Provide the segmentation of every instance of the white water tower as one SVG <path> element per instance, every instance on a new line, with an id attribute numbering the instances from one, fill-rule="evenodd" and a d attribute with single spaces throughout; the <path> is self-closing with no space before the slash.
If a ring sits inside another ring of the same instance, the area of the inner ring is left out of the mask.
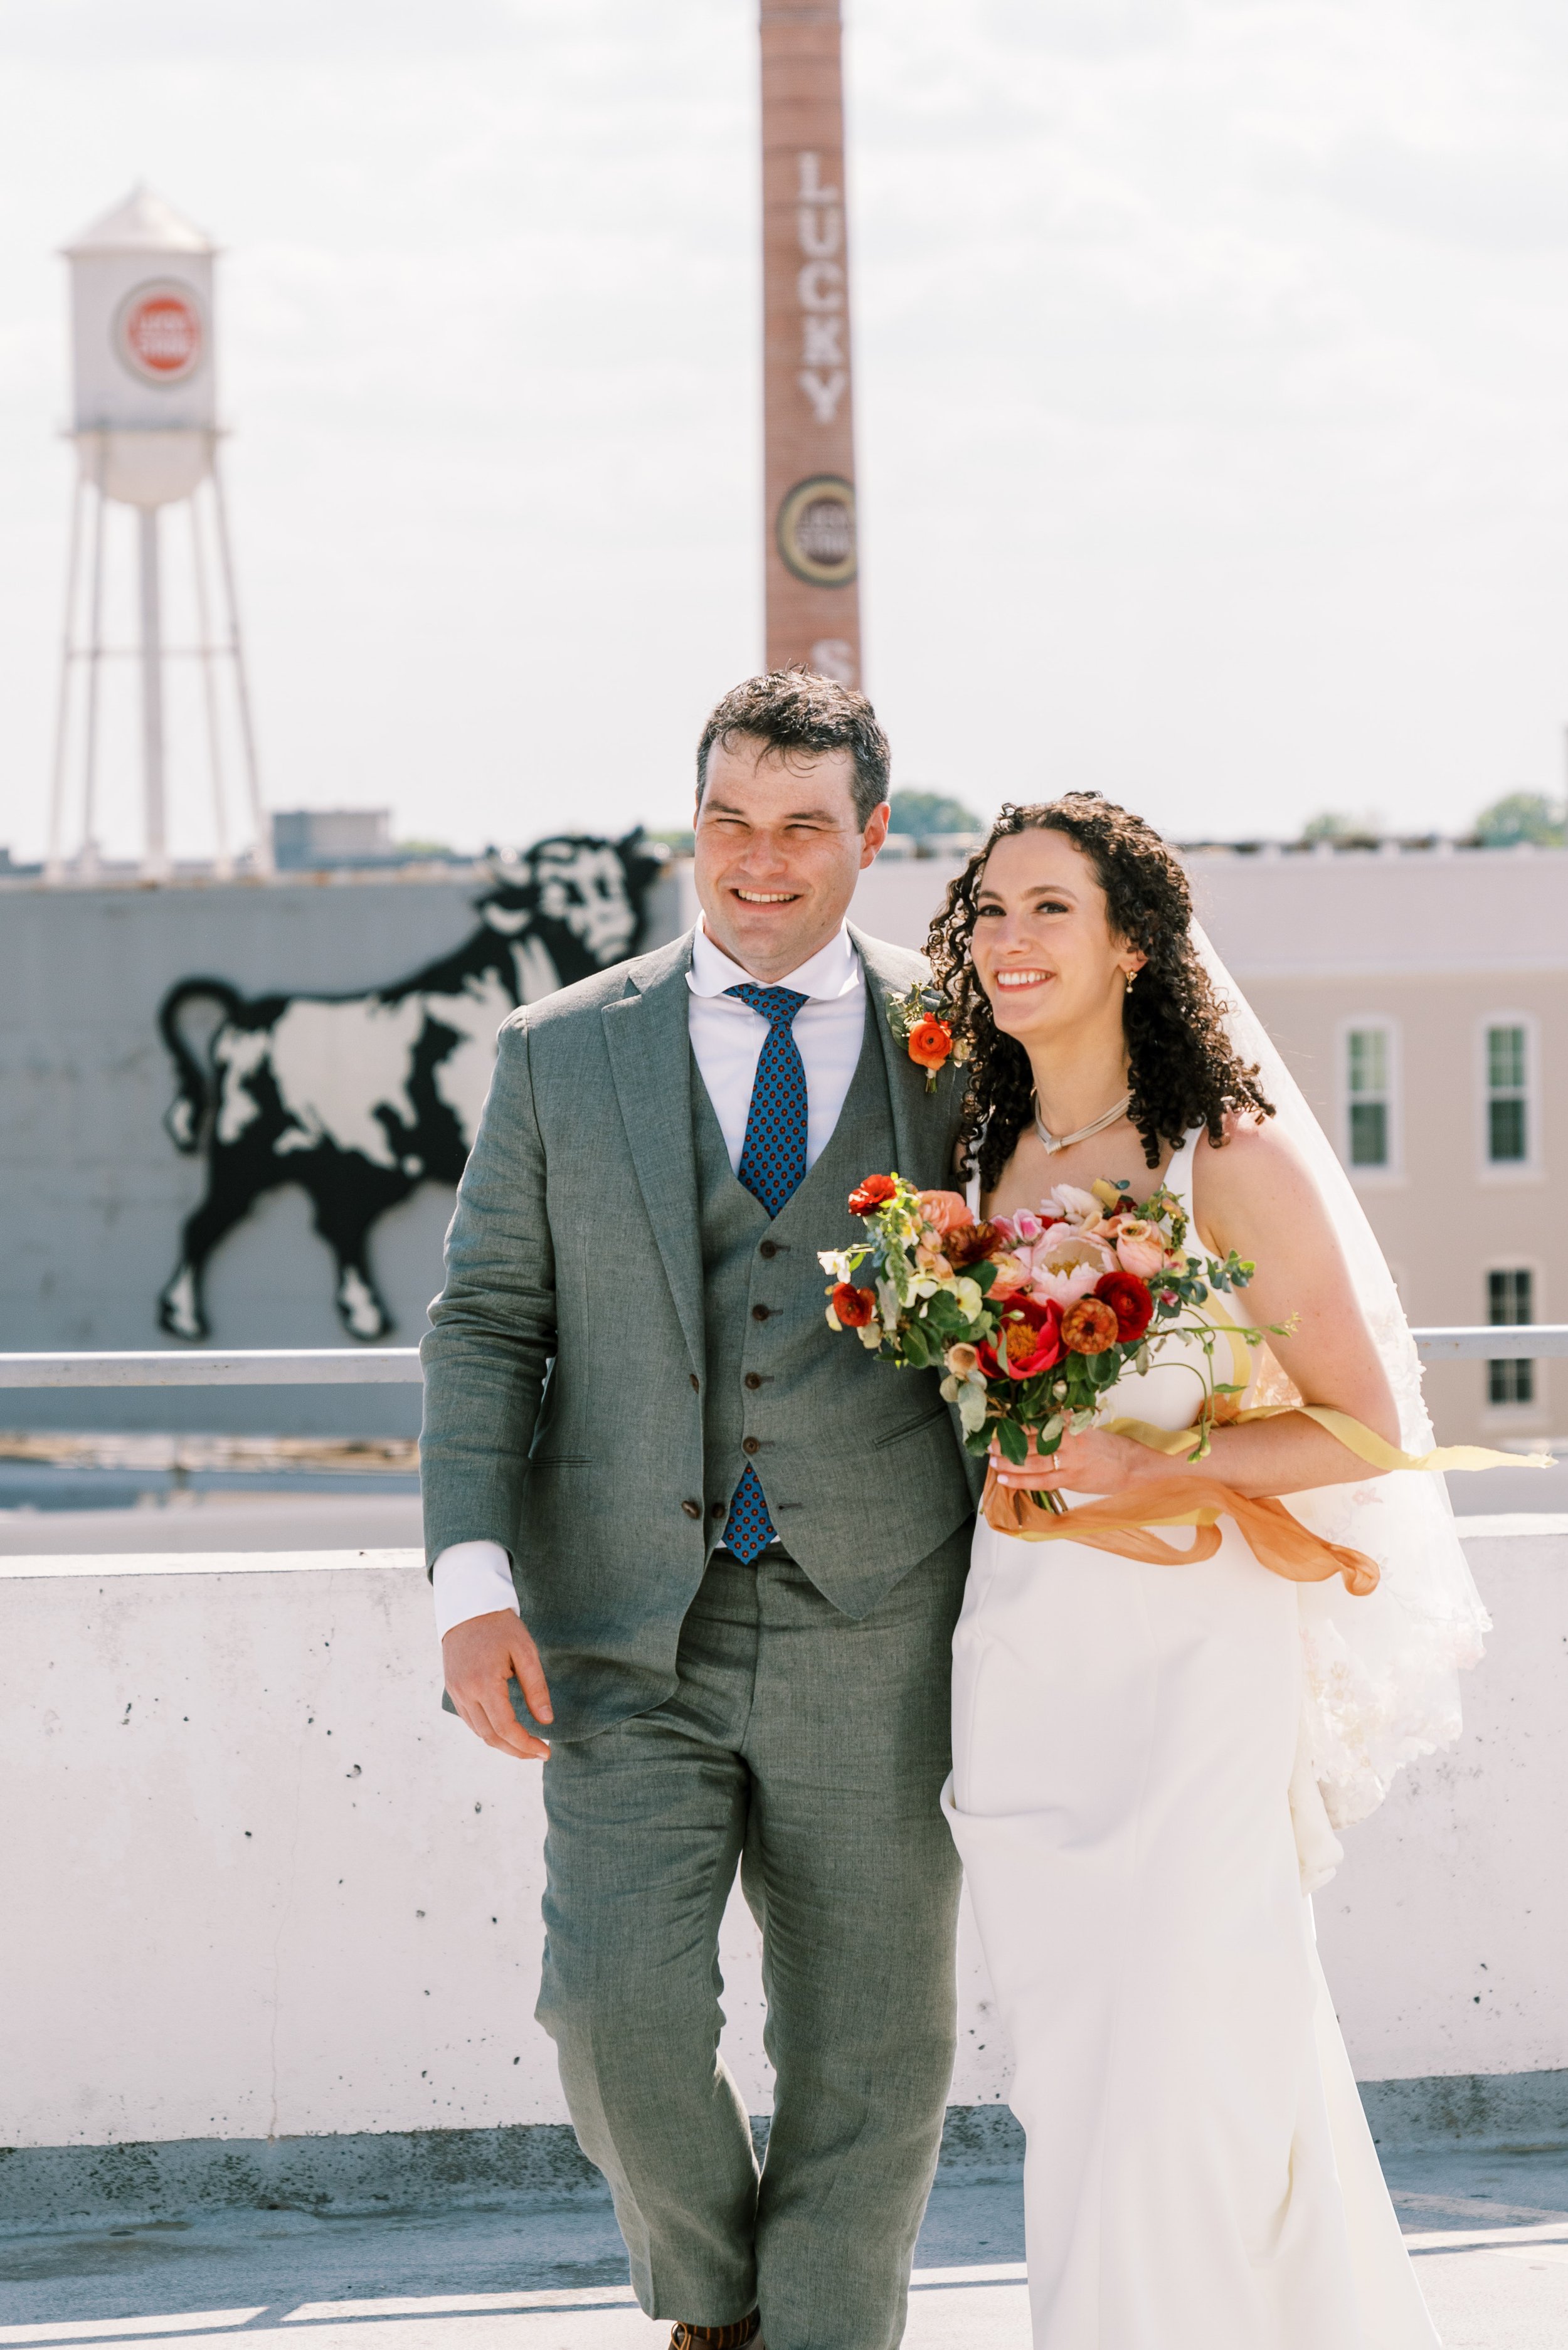
<path id="1" fill-rule="evenodd" d="M 153 879 L 169 873 L 164 672 L 170 660 L 193 659 L 199 665 L 219 872 L 233 870 L 223 743 L 236 741 L 253 837 L 251 870 L 272 870 L 271 844 L 261 806 L 225 507 L 218 463 L 213 327 L 213 244 L 152 192 L 141 186 L 64 249 L 71 272 L 74 401 L 71 435 L 78 450 L 47 871 L 56 880 L 95 870 L 102 664 L 123 655 L 140 664 L 143 832 L 140 871 Z M 104 643 L 105 511 L 113 503 L 136 510 L 138 643 L 123 648 Z M 195 628 L 191 645 L 168 645 L 164 629 L 165 509 L 184 506 Z M 78 846 L 67 861 L 65 840 L 73 808 Z"/>

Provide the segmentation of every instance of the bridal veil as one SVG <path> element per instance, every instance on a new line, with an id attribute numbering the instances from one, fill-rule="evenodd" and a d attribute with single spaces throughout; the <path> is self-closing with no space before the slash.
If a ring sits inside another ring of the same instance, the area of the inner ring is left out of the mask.
<path id="1" fill-rule="evenodd" d="M 1458 1671 L 1477 1662 L 1490 1625 L 1460 1545 L 1444 1480 L 1438 1471 L 1401 1471 L 1374 1479 L 1290 1495 L 1285 1506 L 1315 1534 L 1366 1553 L 1381 1569 L 1378 1587 L 1369 1596 L 1352 1597 L 1338 1578 L 1297 1587 L 1306 1676 L 1298 1788 L 1292 1790 L 1304 1857 L 1317 1845 L 1312 1881 L 1323 1882 L 1339 1854 L 1330 1835 L 1312 1836 L 1300 1798 L 1315 1781 L 1328 1825 L 1336 1829 L 1365 1818 L 1382 1802 L 1399 1767 L 1454 1739 L 1461 1729 Z M 1416 1346 L 1392 1276 L 1355 1188 L 1285 1063 L 1197 922 L 1192 934 L 1225 1014 L 1230 1039 L 1243 1064 L 1257 1063 L 1262 1090 L 1312 1173 L 1342 1242 L 1354 1283 L 1397 1400 L 1403 1449 L 1419 1456 L 1433 1447 Z"/>

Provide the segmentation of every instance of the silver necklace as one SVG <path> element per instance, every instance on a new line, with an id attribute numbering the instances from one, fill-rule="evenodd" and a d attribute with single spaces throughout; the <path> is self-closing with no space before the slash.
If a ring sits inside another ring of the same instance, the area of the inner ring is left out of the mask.
<path id="1" fill-rule="evenodd" d="M 1032 1088 L 1032 1098 L 1034 1103 L 1034 1125 L 1036 1132 L 1047 1154 L 1054 1155 L 1071 1146 L 1097 1135 L 1121 1119 L 1128 1109 L 1131 1098 L 1130 1089 L 1109 1109 L 1096 1119 L 1070 1133 L 1058 1137 L 1051 1134 L 1040 1114 L 1037 1092 Z"/>

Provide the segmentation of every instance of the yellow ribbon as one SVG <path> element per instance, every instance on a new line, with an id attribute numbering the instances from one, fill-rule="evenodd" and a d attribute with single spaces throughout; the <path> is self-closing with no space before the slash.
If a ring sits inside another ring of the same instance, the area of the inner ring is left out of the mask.
<path id="1" fill-rule="evenodd" d="M 1552 1455 L 1507 1453 L 1472 1445 L 1439 1447 L 1418 1456 L 1402 1451 L 1349 1415 L 1329 1408 L 1300 1404 L 1281 1404 L 1238 1409 L 1221 1397 L 1195 1424 L 1185 1430 L 1168 1431 L 1133 1419 L 1114 1419 L 1103 1424 L 1106 1432 L 1124 1435 L 1168 1457 L 1189 1457 L 1206 1423 L 1229 1428 L 1297 1412 L 1322 1426 L 1356 1457 L 1383 1471 L 1473 1471 L 1495 1467 L 1552 1466 Z"/>

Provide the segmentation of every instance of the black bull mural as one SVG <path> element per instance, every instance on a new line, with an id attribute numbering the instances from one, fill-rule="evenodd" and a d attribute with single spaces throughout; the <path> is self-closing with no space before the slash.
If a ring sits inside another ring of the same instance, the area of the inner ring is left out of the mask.
<path id="1" fill-rule="evenodd" d="M 159 1299 L 161 1327 L 183 1340 L 208 1336 L 202 1283 L 213 1253 L 265 1193 L 295 1183 L 310 1197 L 316 1228 L 337 1258 L 336 1305 L 345 1329 L 358 1341 L 379 1340 L 394 1326 L 369 1265 L 367 1244 L 375 1222 L 427 1180 L 455 1185 L 466 1162 L 493 1064 L 495 1031 L 510 1011 L 636 952 L 643 933 L 648 890 L 661 867 L 633 834 L 618 842 L 577 836 L 539 841 L 474 901 L 479 925 L 453 952 L 379 990 L 350 995 L 282 993 L 248 999 L 222 979 L 194 976 L 177 983 L 161 1004 L 157 1024 L 174 1062 L 179 1089 L 164 1122 L 177 1150 L 205 1159 L 205 1195 L 184 1226 L 180 1262 Z M 196 1041 L 185 1024 L 198 1003 L 209 1007 L 209 1025 Z"/>

